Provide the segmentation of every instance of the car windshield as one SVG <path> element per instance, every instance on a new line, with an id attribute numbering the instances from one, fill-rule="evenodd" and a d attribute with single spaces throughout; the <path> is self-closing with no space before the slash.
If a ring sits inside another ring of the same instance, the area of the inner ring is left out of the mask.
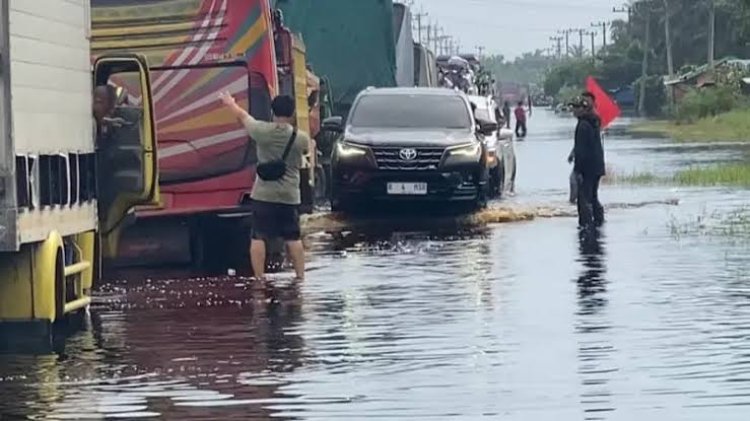
<path id="1" fill-rule="evenodd" d="M 350 124 L 354 127 L 421 128 L 470 129 L 471 123 L 468 109 L 464 101 L 459 97 L 443 95 L 402 95 L 398 94 L 388 95 L 378 94 L 380 95 L 368 95 L 361 98 L 353 111 Z"/>

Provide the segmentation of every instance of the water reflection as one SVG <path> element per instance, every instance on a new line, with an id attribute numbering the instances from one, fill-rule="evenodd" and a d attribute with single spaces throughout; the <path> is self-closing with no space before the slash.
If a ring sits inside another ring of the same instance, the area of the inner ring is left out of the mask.
<path id="1" fill-rule="evenodd" d="M 274 411 L 270 406 L 296 401 L 294 396 L 280 396 L 278 391 L 285 383 L 282 377 L 300 367 L 304 344 L 300 336 L 288 333 L 286 329 L 300 320 L 302 303 L 298 284 L 279 282 L 253 286 L 245 283 L 233 283 L 207 289 L 201 280 L 190 280 L 168 288 L 173 295 L 179 289 L 191 299 L 167 304 L 166 281 L 156 281 L 126 290 L 116 303 L 108 302 L 97 304 L 85 329 L 68 338 L 65 347 L 54 354 L 22 357 L 14 354 L 0 357 L 0 394 L 4 401 L 0 417 L 65 419 L 138 418 L 188 419 L 193 418 L 232 420 L 270 419 Z"/>
<path id="2" fill-rule="evenodd" d="M 579 369 L 582 385 L 581 402 L 586 420 L 606 420 L 614 410 L 611 387 L 612 377 L 617 370 L 612 366 L 612 356 L 615 351 L 609 331 L 611 326 L 606 314 L 606 308 L 608 303 L 604 235 L 600 229 L 578 231 L 579 262 L 582 266 L 581 272 L 576 281 L 578 292 L 577 328 L 579 347 L 578 353 Z"/>
<path id="3" fill-rule="evenodd" d="M 607 303 L 606 291 L 607 293 L 606 268 L 604 261 L 605 255 L 603 232 L 599 229 L 592 230 L 580 230 L 578 234 L 579 254 L 579 261 L 583 266 L 582 272 L 576 281 L 578 287 L 579 305 L 580 307 L 579 314 L 584 315 L 593 315 L 600 311 Z"/>

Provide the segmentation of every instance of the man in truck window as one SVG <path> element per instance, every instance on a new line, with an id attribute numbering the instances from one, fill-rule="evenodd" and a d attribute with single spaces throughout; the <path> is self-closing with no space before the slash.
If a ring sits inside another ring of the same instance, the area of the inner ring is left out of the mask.
<path id="1" fill-rule="evenodd" d="M 116 93 L 114 88 L 109 85 L 101 85 L 95 87 L 93 94 L 93 114 L 96 124 L 97 143 L 106 131 L 105 119 L 112 116 L 114 112 L 116 104 Z"/>
<path id="2" fill-rule="evenodd" d="M 253 203 L 253 229 L 250 254 L 255 276 L 259 279 L 265 278 L 266 245 L 268 241 L 281 237 L 285 242 L 298 280 L 304 280 L 304 250 L 301 238 L 298 207 L 301 203 L 300 180 L 300 170 L 303 157 L 309 149 L 311 141 L 306 133 L 298 132 L 285 160 L 286 166 L 285 174 L 278 180 L 268 181 L 256 176 L 251 196 Z M 256 144 L 259 163 L 265 163 L 281 159 L 295 129 L 294 124 L 295 106 L 294 99 L 285 95 L 276 97 L 272 102 L 273 122 L 258 121 L 238 105 L 231 94 L 225 92 L 219 95 L 223 103 L 244 125 L 250 137 Z"/>

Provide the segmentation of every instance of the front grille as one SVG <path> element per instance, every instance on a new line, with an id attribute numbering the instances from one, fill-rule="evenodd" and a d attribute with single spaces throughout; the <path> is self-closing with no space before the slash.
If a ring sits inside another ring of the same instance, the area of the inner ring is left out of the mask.
<path id="1" fill-rule="evenodd" d="M 446 148 L 424 147 L 411 148 L 393 147 L 373 147 L 372 150 L 376 160 L 379 169 L 384 170 L 413 171 L 428 171 L 437 169 Z M 413 149 L 417 152 L 415 159 L 403 159 L 399 153 L 404 149 Z"/>

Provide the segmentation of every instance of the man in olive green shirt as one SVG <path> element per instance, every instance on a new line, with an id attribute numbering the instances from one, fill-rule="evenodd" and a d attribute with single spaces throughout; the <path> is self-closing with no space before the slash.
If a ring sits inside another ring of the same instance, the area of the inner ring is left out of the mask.
<path id="1" fill-rule="evenodd" d="M 251 196 L 253 200 L 253 230 L 250 254 L 255 276 L 262 279 L 265 274 L 266 242 L 279 237 L 284 239 L 298 279 L 304 279 L 304 250 L 301 238 L 298 209 L 301 202 L 300 185 L 300 169 L 303 157 L 307 152 L 311 142 L 307 134 L 296 131 L 296 137 L 292 139 L 295 132 L 294 123 L 295 107 L 294 100 L 288 96 L 278 96 L 272 101 L 273 121 L 267 122 L 256 120 L 237 104 L 234 98 L 228 93 L 222 93 L 220 97 L 225 106 L 243 123 L 250 137 L 256 144 L 259 164 L 282 159 L 284 151 L 290 142 L 292 143 L 285 160 L 286 172 L 280 179 L 271 181 L 256 177 Z"/>

